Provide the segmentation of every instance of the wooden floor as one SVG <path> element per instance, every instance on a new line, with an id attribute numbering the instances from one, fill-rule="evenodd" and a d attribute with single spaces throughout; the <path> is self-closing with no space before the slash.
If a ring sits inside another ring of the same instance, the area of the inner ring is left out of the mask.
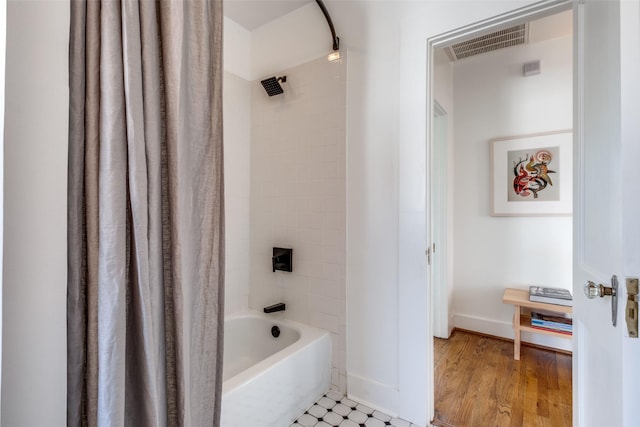
<path id="1" fill-rule="evenodd" d="M 435 426 L 456 427 L 533 426 L 572 427 L 572 390 L 571 355 L 563 354 L 523 345 L 520 362 L 513 359 L 513 343 L 497 339 L 456 330 L 448 340 L 435 338 L 434 358 L 435 366 Z"/>

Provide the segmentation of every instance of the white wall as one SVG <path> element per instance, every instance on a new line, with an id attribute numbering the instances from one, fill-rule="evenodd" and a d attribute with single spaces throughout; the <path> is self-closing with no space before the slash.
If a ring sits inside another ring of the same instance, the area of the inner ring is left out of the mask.
<path id="1" fill-rule="evenodd" d="M 527 287 L 534 284 L 572 289 L 572 217 L 490 217 L 490 182 L 489 139 L 572 128 L 572 37 L 566 37 L 505 49 L 459 61 L 454 64 L 454 88 L 456 112 L 454 162 L 455 173 L 454 278 L 454 311 L 456 327 L 512 338 L 512 307 L 501 303 L 502 295 L 506 287 Z M 553 340 L 537 334 L 526 334 L 524 340 L 570 349 L 570 342 L 561 339 Z M 522 63 L 540 59 L 542 74 L 530 77 L 522 77 Z"/>
<path id="2" fill-rule="evenodd" d="M 332 44 L 330 33 L 323 14 L 315 2 L 311 2 L 305 6 L 301 7 L 278 19 L 255 29 L 251 34 L 251 79 L 255 79 L 276 73 L 281 70 L 286 69 L 308 62 L 331 52 Z"/>
<path id="3" fill-rule="evenodd" d="M 2 400 L 2 426 L 66 426 L 66 202 L 68 102 L 68 55 L 69 3 L 64 1 L 9 1 L 7 15 L 7 42 L 5 146 L 4 230 Z"/>
<path id="4" fill-rule="evenodd" d="M 332 62 L 320 58 L 292 68 L 277 71 L 276 76 L 287 75 L 283 94 L 269 98 L 258 80 L 252 83 L 251 192 L 251 282 L 250 307 L 257 310 L 278 302 L 286 303 L 284 317 L 331 331 L 332 338 L 332 389 L 346 392 L 345 313 L 346 222 L 345 147 L 346 58 Z M 293 272 L 272 272 L 272 247 L 293 248 Z"/>
<path id="5" fill-rule="evenodd" d="M 225 16 L 223 22 L 224 29 L 223 38 L 223 56 L 224 70 L 234 74 L 239 77 L 245 80 L 251 80 L 250 74 L 251 72 L 251 33 L 231 19 Z"/>
<path id="6" fill-rule="evenodd" d="M 249 260 L 250 248 L 249 237 L 250 177 L 251 101 L 251 83 L 248 79 L 250 72 L 251 50 L 251 33 L 230 19 L 224 17 L 223 51 L 224 55 L 223 104 L 225 191 L 225 314 L 229 314 L 247 309 L 249 301 Z"/>
<path id="7" fill-rule="evenodd" d="M 5 104 L 5 84 L 6 44 L 6 22 L 7 4 L 6 0 L 0 0 L 0 29 L 4 29 L 0 33 L 0 148 L 0 241 L 3 241 L 4 211 L 4 126 Z M 0 332 L 2 329 L 2 280 L 0 280 Z M 3 271 L 3 249 L 0 245 L 0 272 Z M 0 368 L 2 365 L 2 353 L 1 332 L 0 335 Z M 0 371 L 0 391 L 1 389 L 1 380 L 2 376 Z M 1 419 L 1 404 L 0 406 L 0 421 Z"/>
<path id="8" fill-rule="evenodd" d="M 250 235 L 249 231 L 250 187 L 250 173 L 249 169 L 250 159 L 251 117 L 251 82 L 225 70 L 223 85 L 224 131 L 225 204 L 225 313 L 229 314 L 247 309 L 249 300 L 249 273 Z"/>

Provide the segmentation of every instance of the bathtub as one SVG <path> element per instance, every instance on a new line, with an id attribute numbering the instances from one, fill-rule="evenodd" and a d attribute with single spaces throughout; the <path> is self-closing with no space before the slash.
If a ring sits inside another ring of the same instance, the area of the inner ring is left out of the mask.
<path id="1" fill-rule="evenodd" d="M 287 427 L 329 389 L 331 370 L 331 341 L 329 332 L 290 321 L 282 320 L 255 312 L 241 313 L 225 318 L 224 369 L 221 427 Z M 280 335 L 276 338 L 272 336 L 272 326 L 280 328 Z"/>

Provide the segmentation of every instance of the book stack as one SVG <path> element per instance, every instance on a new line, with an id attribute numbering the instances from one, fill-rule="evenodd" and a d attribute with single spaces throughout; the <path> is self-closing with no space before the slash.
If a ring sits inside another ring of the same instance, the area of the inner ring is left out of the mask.
<path id="1" fill-rule="evenodd" d="M 559 288 L 535 286 L 530 286 L 529 291 L 529 300 L 532 301 L 548 303 L 567 306 L 572 306 L 572 295 L 568 290 Z"/>
<path id="2" fill-rule="evenodd" d="M 546 330 L 565 334 L 572 335 L 572 319 L 564 317 L 544 314 L 533 312 L 531 314 L 531 326 L 536 329 Z"/>

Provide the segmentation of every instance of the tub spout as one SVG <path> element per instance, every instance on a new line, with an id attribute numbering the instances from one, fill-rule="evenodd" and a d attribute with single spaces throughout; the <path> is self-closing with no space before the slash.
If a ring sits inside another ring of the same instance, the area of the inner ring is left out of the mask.
<path id="1" fill-rule="evenodd" d="M 284 311 L 286 307 L 284 303 L 277 303 L 263 308 L 264 313 L 271 313 L 280 311 Z"/>

